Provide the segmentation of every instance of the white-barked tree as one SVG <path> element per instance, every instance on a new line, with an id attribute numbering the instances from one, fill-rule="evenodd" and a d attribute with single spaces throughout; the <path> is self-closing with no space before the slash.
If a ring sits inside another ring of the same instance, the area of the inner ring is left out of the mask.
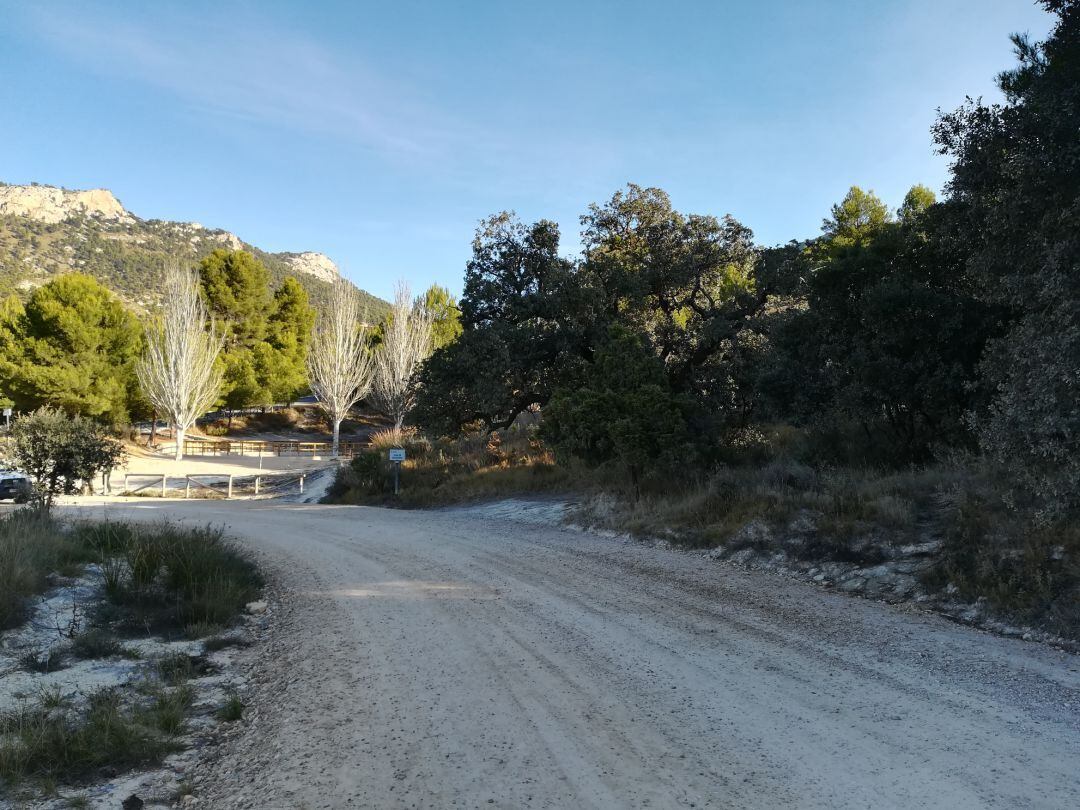
<path id="1" fill-rule="evenodd" d="M 373 398 L 378 408 L 394 421 L 394 431 L 400 431 L 415 399 L 415 377 L 420 365 L 432 352 L 432 313 L 419 301 L 412 301 L 409 286 L 403 282 L 397 282 L 392 310 L 383 327 L 382 341 L 376 353 L 376 365 L 373 388 Z"/>
<path id="2" fill-rule="evenodd" d="M 333 456 L 338 456 L 340 443 L 340 426 L 351 408 L 371 391 L 374 359 L 366 344 L 367 328 L 357 292 L 353 286 L 343 278 L 339 278 L 333 286 L 328 307 L 316 320 L 308 355 L 308 370 L 311 389 L 333 424 Z"/>
<path id="3" fill-rule="evenodd" d="M 185 432 L 213 406 L 220 392 L 222 377 L 216 361 L 222 346 L 222 338 L 209 318 L 200 293 L 197 275 L 176 261 L 166 262 L 163 290 L 164 298 L 161 314 L 146 330 L 146 348 L 136 367 L 138 380 L 144 394 L 154 407 L 171 425 L 176 443 L 175 459 L 182 460 Z"/>

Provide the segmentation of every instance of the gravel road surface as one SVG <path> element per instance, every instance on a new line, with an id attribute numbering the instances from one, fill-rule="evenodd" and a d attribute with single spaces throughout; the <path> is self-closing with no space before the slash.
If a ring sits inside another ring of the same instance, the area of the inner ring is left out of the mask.
<path id="1" fill-rule="evenodd" d="M 467 510 L 417 512 L 265 502 L 190 502 L 82 507 L 80 513 L 223 524 L 254 551 L 273 578 L 270 638 L 251 663 L 257 686 L 246 725 L 219 745 L 220 755 L 198 773 L 194 791 L 200 807 L 307 808 L 857 808 L 1080 807 L 1080 658 L 1042 646 L 981 633 L 931 616 L 846 597 L 776 576 L 738 571 L 693 555 Z"/>

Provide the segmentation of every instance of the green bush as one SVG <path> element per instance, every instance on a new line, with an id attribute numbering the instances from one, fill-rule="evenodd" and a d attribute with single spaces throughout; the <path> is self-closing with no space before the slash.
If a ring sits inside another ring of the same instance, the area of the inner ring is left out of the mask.
<path id="1" fill-rule="evenodd" d="M 607 341 L 597 353 L 589 378 L 580 386 L 557 389 L 545 410 L 540 435 L 552 445 L 558 457 L 574 458 L 589 466 L 614 465 L 625 472 L 636 491 L 644 479 L 669 477 L 693 455 L 686 415 L 687 403 L 672 393 L 665 375 L 663 364 L 639 336 L 620 326 L 612 326 Z"/>

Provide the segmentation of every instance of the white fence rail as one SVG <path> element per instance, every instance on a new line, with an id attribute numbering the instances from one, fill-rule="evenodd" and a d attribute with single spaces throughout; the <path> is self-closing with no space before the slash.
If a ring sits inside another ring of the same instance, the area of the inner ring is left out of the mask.
<path id="1" fill-rule="evenodd" d="M 122 494 L 129 495 L 143 494 L 149 496 L 168 497 L 171 492 L 183 492 L 183 498 L 231 498 L 239 496 L 262 496 L 284 494 L 294 491 L 304 492 L 305 480 L 331 468 L 317 468 L 293 472 L 257 473 L 241 475 L 216 473 L 173 476 L 157 473 L 125 473 Z"/>

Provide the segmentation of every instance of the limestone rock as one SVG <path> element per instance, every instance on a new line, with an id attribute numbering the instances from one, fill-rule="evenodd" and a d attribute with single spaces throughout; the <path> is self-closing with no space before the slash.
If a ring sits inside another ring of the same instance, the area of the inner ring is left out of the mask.
<path id="1" fill-rule="evenodd" d="M 88 215 L 110 220 L 129 221 L 131 217 L 114 195 L 106 189 L 70 190 L 49 186 L 36 186 L 0 185 L 0 215 L 22 216 L 50 224 L 58 223 L 75 215 Z"/>
<path id="2" fill-rule="evenodd" d="M 304 253 L 286 255 L 285 259 L 293 269 L 298 272 L 307 274 L 328 282 L 334 282 L 340 275 L 339 268 L 329 257 L 321 253 L 313 252 L 302 252 Z"/>

